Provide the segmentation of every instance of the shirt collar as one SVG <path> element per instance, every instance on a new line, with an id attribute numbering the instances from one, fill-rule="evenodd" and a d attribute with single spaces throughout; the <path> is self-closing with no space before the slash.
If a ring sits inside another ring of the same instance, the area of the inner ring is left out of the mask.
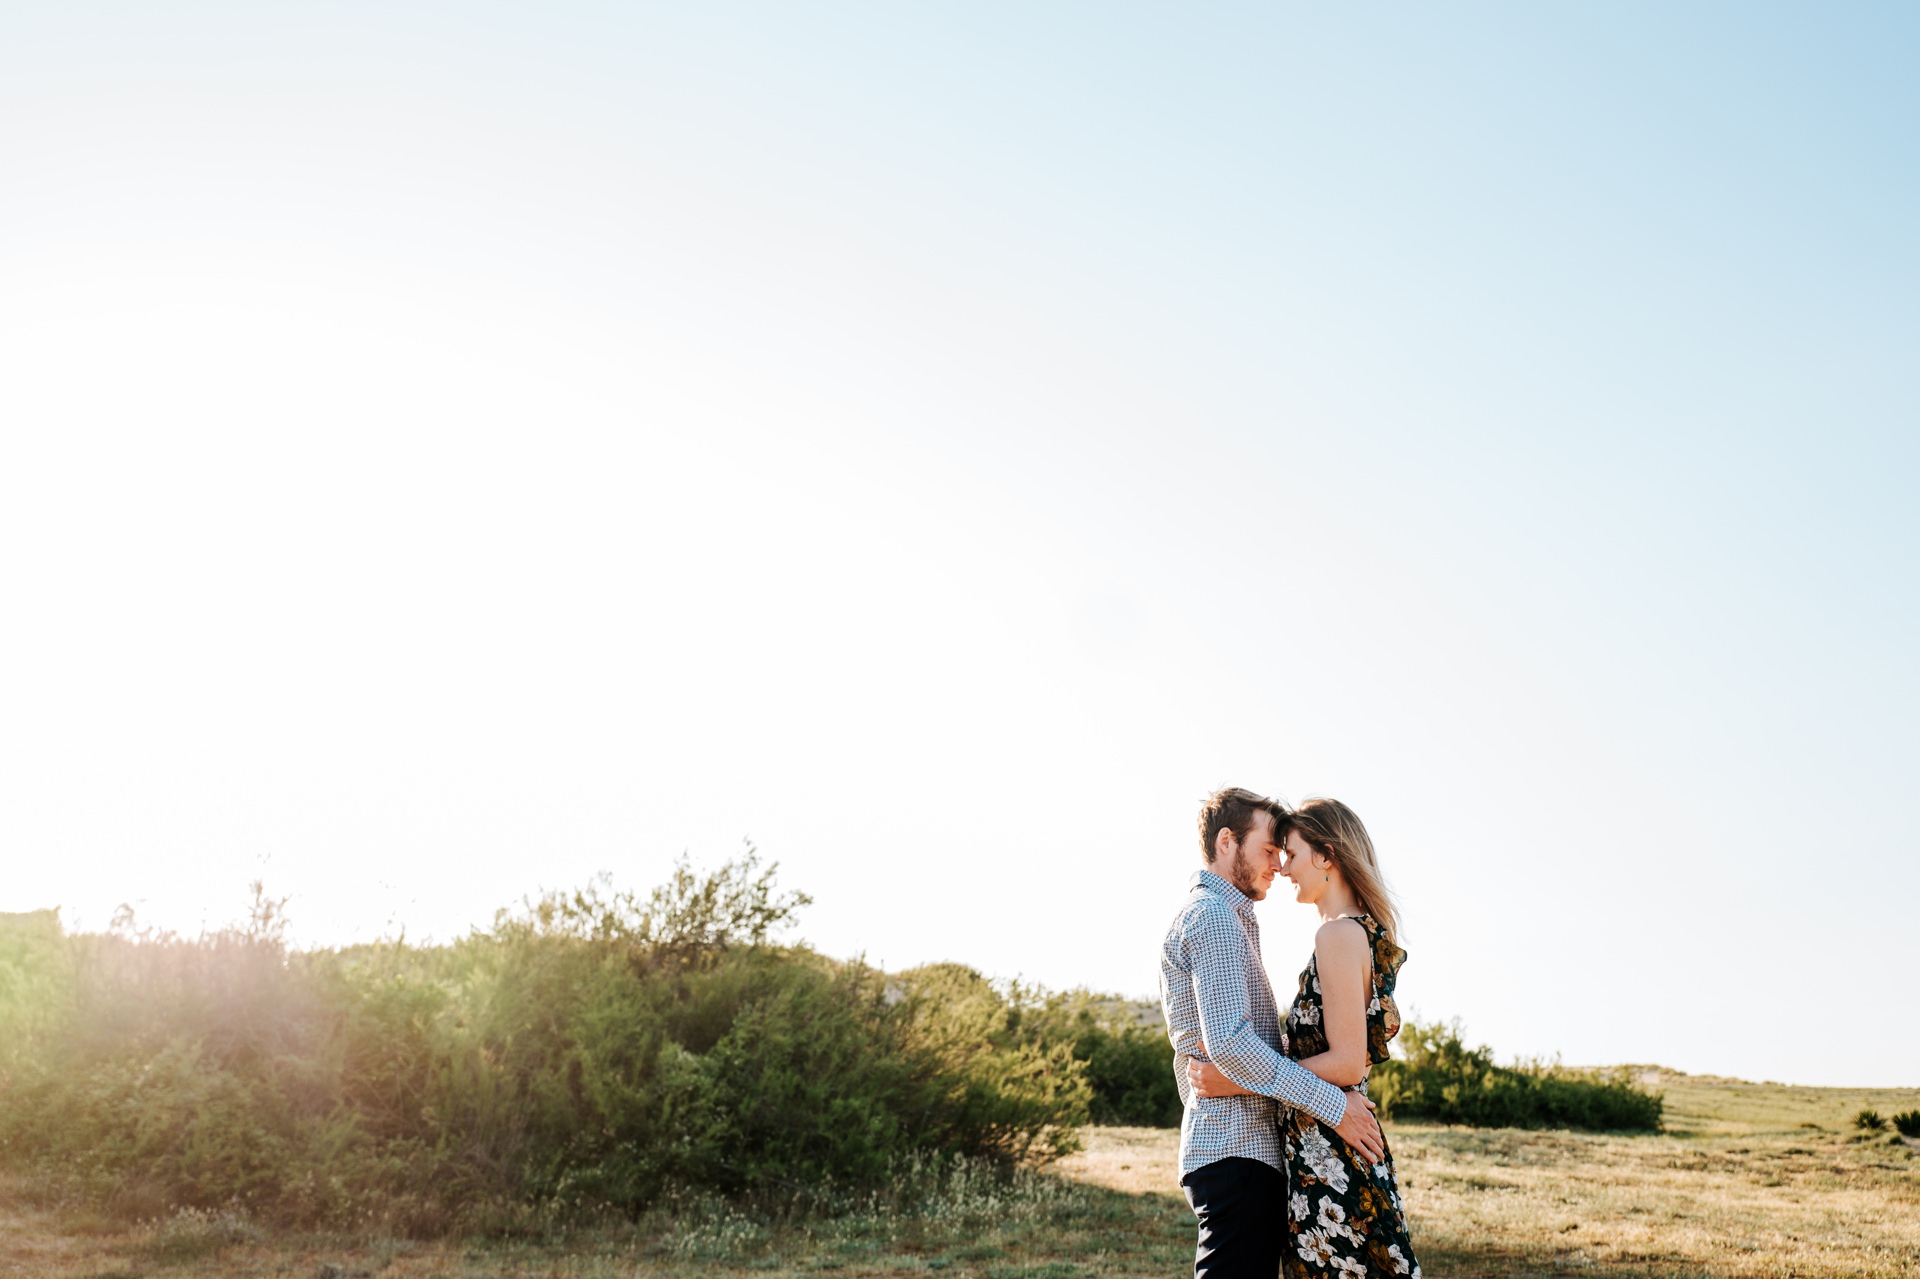
<path id="1" fill-rule="evenodd" d="M 1190 880 L 1190 887 L 1212 892 L 1221 897 L 1238 913 L 1249 918 L 1253 917 L 1253 903 L 1245 894 L 1229 881 L 1209 870 L 1202 869 L 1195 872 Z"/>

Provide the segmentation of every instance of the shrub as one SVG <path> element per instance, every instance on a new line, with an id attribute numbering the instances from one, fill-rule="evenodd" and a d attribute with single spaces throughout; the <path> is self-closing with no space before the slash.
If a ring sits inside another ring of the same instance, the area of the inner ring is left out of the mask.
<path id="1" fill-rule="evenodd" d="M 1887 1121 L 1874 1110 L 1870 1109 L 1862 1109 L 1855 1116 L 1853 1122 L 1855 1127 L 1869 1132 L 1883 1130 L 1888 1126 Z"/>
<path id="2" fill-rule="evenodd" d="M 1467 1048 L 1458 1023 L 1406 1023 L 1396 1041 L 1401 1056 L 1375 1066 L 1369 1081 L 1369 1093 L 1383 1114 L 1479 1127 L 1570 1128 L 1598 1131 L 1643 1131 L 1659 1129 L 1663 1105 L 1661 1097 L 1640 1087 L 1626 1070 L 1578 1070 L 1536 1061 L 1497 1066 L 1488 1047 Z"/>
<path id="3" fill-rule="evenodd" d="M 1080 990 L 1050 994 L 1015 987 L 1009 997 L 1019 1006 L 1022 1031 L 1042 1042 L 1065 1044 L 1075 1059 L 1083 1063 L 1090 1092 L 1090 1118 L 1094 1123 L 1177 1128 L 1182 1119 L 1182 1105 L 1173 1072 L 1173 1055 L 1158 1002 L 1132 1000 Z"/>
<path id="4" fill-rule="evenodd" d="M 899 977 L 913 1054 L 931 1069 L 942 1113 L 940 1149 L 965 1151 L 1010 1159 L 1047 1158 L 1079 1148 L 1073 1130 L 1087 1121 L 1089 1096 L 1083 1063 L 1076 1061 L 1067 1045 L 1020 1035 L 1019 1013 L 1008 992 L 996 988 L 974 971 L 958 964 L 936 964 L 909 971 Z"/>
<path id="5" fill-rule="evenodd" d="M 31 1061 L 47 1034 L 60 1022 L 62 1006 L 71 998 L 72 969 L 56 910 L 0 915 L 0 1081 L 11 1071 Z"/>
<path id="6" fill-rule="evenodd" d="M 1910 1110 L 1893 1115 L 1891 1122 L 1896 1130 L 1903 1136 L 1915 1138 L 1920 1138 L 1920 1110 Z"/>
<path id="7" fill-rule="evenodd" d="M 577 1213 L 638 1213 L 676 1187 L 731 1193 L 770 1187 L 862 1186 L 884 1180 L 893 1161 L 924 1150 L 1006 1164 L 1064 1153 L 1087 1114 L 1086 1068 L 1065 1045 L 1022 1038 L 1009 999 L 971 971 L 943 965 L 894 978 L 775 940 L 805 898 L 779 894 L 752 852 L 707 877 L 680 866 L 670 882 L 644 899 L 599 882 L 502 912 L 491 929 L 443 947 L 384 943 L 336 951 L 290 952 L 279 937 L 277 906 L 257 890 L 252 924 L 191 940 L 119 926 L 112 934 L 66 937 L 42 923 L 0 934 L 0 1030 L 20 1030 L 0 1068 L 0 1156 L 103 1205 L 144 1217 L 172 1208 L 244 1213 L 289 1224 L 383 1225 L 409 1231 L 510 1228 Z"/>
<path id="8" fill-rule="evenodd" d="M 1094 1097 L 1090 1115 L 1095 1123 L 1158 1127 L 1179 1127 L 1183 1108 L 1173 1074 L 1173 1050 L 1163 1030 L 1133 1027 L 1107 1028 L 1095 1026 L 1073 1040 L 1073 1055 L 1086 1062 L 1087 1078 Z"/>

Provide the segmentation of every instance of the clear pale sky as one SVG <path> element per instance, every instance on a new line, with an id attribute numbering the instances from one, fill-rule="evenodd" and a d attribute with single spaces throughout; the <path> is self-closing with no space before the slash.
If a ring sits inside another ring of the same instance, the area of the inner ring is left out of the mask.
<path id="1" fill-rule="evenodd" d="M 1910 1010 L 1915 927 L 1920 396 L 1920 17 L 1898 5 L 1403 6 L 1030 4 L 104 4 L 12 5 L 0 40 L 0 911 L 60 905 L 70 926 L 103 927 L 119 902 L 183 931 L 238 918 L 251 878 L 284 896 L 302 943 L 458 935 L 525 894 L 607 872 L 644 889 L 683 851 L 712 865 L 751 838 L 816 900 L 800 931 L 821 949 L 899 967 L 943 958 L 1051 984 L 1151 993 L 1157 945 L 1196 859 L 1193 813 L 1216 785 L 1343 797 L 1368 820 L 1406 911 L 1404 1003 L 1498 1049 L 1813 1083 L 1920 1084 L 1920 1021 Z M 1265 904 L 1266 955 L 1285 988 L 1311 945 L 1306 910 Z"/>

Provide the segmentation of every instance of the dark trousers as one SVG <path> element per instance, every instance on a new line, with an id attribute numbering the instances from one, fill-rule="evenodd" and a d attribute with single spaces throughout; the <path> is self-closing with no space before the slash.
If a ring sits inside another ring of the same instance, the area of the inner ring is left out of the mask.
<path id="1" fill-rule="evenodd" d="M 1281 1171 L 1253 1158 L 1231 1157 L 1202 1166 L 1186 1176 L 1182 1183 L 1188 1201 L 1199 1220 L 1195 1265 L 1195 1279 L 1274 1279 L 1278 1275 L 1285 1236 L 1286 1178 Z"/>

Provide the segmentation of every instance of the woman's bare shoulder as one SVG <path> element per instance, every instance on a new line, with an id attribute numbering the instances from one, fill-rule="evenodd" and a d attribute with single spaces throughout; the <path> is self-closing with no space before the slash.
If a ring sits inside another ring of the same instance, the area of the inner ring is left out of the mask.
<path id="1" fill-rule="evenodd" d="M 1317 953 L 1324 955 L 1329 954 L 1359 958 L 1367 954 L 1369 938 L 1365 929 L 1356 919 L 1345 917 L 1328 921 L 1320 926 L 1315 935 L 1315 948 Z"/>

